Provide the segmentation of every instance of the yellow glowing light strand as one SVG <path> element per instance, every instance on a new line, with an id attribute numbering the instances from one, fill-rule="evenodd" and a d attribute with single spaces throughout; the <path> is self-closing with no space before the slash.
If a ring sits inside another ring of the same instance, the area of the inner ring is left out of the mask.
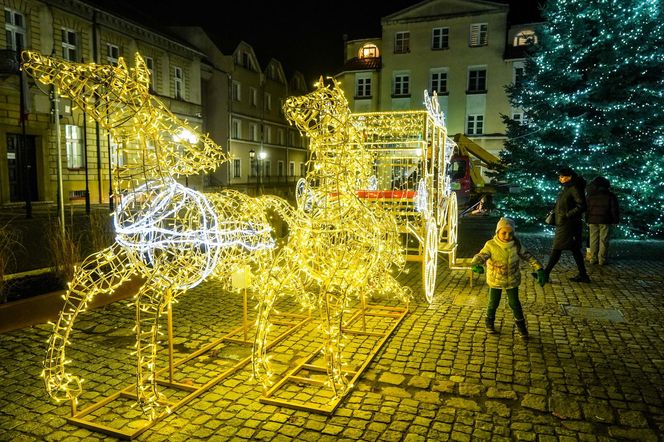
<path id="1" fill-rule="evenodd" d="M 113 139 L 121 145 L 127 157 L 126 165 L 113 170 L 115 196 L 120 201 L 114 214 L 116 241 L 113 246 L 89 256 L 76 271 L 65 296 L 65 304 L 51 336 L 42 374 L 48 394 L 55 399 L 76 401 L 82 390 L 82 380 L 66 371 L 67 360 L 65 351 L 76 318 L 97 294 L 112 292 L 136 274 L 146 281 L 135 297 L 136 326 L 137 402 L 151 420 L 169 409 L 161 404 L 155 377 L 160 316 L 177 296 L 210 276 L 226 281 L 238 265 L 250 265 L 255 269 L 267 261 L 274 243 L 265 209 L 258 200 L 230 190 L 215 194 L 205 195 L 178 184 L 174 177 L 213 170 L 228 158 L 221 147 L 186 122 L 177 118 L 157 99 L 149 93 L 149 72 L 141 56 L 136 54 L 135 67 L 130 70 L 121 58 L 117 66 L 73 63 L 26 51 L 22 55 L 24 71 L 40 82 L 54 87 L 107 130 Z"/>
<path id="2" fill-rule="evenodd" d="M 273 210 L 289 224 L 289 235 L 285 244 L 279 249 L 267 271 L 257 275 L 257 284 L 261 289 L 252 363 L 254 376 L 267 388 L 272 372 L 266 350 L 271 313 L 278 296 L 296 297 L 304 308 L 319 311 L 324 344 L 323 351 L 328 379 L 326 385 L 333 391 L 333 400 L 343 395 L 352 387 L 344 370 L 342 326 L 344 315 L 353 303 L 376 294 L 393 297 L 407 304 L 413 293 L 397 282 L 393 273 L 404 269 L 405 255 L 400 243 L 397 225 L 394 217 L 386 211 L 368 205 L 357 196 L 357 190 L 371 186 L 372 170 L 371 156 L 363 147 L 360 135 L 349 122 L 350 111 L 342 91 L 336 81 L 326 86 L 321 78 L 315 91 L 305 96 L 290 97 L 283 107 L 289 121 L 310 139 L 310 158 L 305 179 L 298 183 L 296 191 L 298 206 L 294 208 L 285 205 L 275 198 L 271 200 Z"/>

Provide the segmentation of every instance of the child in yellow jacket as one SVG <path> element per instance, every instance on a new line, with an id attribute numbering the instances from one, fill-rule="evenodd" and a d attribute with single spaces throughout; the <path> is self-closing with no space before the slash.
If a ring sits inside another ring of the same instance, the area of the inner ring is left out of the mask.
<path id="1" fill-rule="evenodd" d="M 497 223 L 495 236 L 485 243 L 484 247 L 474 257 L 471 263 L 473 272 L 484 273 L 481 264 L 486 264 L 487 270 L 487 275 L 486 279 L 489 286 L 489 297 L 485 322 L 488 333 L 496 333 L 494 326 L 496 311 L 500 302 L 502 290 L 506 291 L 509 305 L 513 313 L 517 328 L 521 336 L 525 338 L 529 335 L 518 294 L 518 289 L 521 279 L 520 264 L 522 259 L 528 262 L 536 272 L 538 283 L 543 286 L 546 282 L 542 264 L 529 252 L 525 248 L 515 236 L 513 219 L 508 218 L 501 218 Z"/>

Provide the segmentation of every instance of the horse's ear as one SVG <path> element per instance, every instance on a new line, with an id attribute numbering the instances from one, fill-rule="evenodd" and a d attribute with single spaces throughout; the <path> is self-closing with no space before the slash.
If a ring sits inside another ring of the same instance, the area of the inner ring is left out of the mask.
<path id="1" fill-rule="evenodd" d="M 147 89 L 149 89 L 150 81 L 150 72 L 145 61 L 137 51 L 135 54 L 135 59 L 134 76 L 135 80 Z"/>

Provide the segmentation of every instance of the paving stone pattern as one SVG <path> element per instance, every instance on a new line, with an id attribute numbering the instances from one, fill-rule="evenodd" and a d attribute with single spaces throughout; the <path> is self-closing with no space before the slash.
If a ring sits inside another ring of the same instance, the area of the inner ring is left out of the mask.
<path id="1" fill-rule="evenodd" d="M 248 365 L 138 436 L 137 440 L 154 441 L 208 440 L 213 441 L 477 441 L 664 441 L 664 244 L 656 242 L 614 242 L 609 266 L 589 266 L 591 284 L 570 283 L 567 279 L 575 274 L 571 257 L 566 252 L 552 275 L 552 283 L 541 289 L 524 269 L 520 293 L 531 335 L 525 342 L 516 332 L 510 312 L 503 300 L 496 319 L 497 335 L 487 335 L 483 327 L 487 288 L 482 275 L 471 288 L 467 272 L 448 270 L 442 258 L 434 303 L 428 306 L 421 293 L 418 264 L 399 277 L 416 291 L 411 310 L 368 367 L 356 385 L 331 416 L 260 403 L 262 388 L 254 382 Z M 51 327 L 45 324 L 0 335 L 0 441 L 76 441 L 116 440 L 108 436 L 67 423 L 70 405 L 48 399 L 39 376 Z M 86 379 L 81 406 L 103 398 L 134 381 L 135 362 L 132 356 L 134 311 L 125 301 L 84 313 L 77 324 L 68 356 L 73 360 L 70 370 Z M 241 324 L 242 298 L 237 294 L 223 292 L 215 282 L 207 282 L 184 295 L 174 307 L 175 336 L 174 347 L 177 354 L 188 354 Z M 271 349 L 278 377 L 320 345 L 316 319 Z M 232 347 L 200 359 L 187 375 L 194 380 L 211 378 L 219 369 L 221 356 L 236 361 L 247 355 L 247 349 Z M 524 234 L 524 243 L 545 262 L 550 238 Z M 281 300 L 280 310 L 298 312 L 292 300 Z M 139 423 L 141 410 L 128 408 Z M 165 350 L 160 352 L 160 367 L 166 364 Z"/>

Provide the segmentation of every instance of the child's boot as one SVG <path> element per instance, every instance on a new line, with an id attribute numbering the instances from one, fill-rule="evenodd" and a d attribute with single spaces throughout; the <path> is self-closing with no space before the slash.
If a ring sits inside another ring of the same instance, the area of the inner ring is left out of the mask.
<path id="1" fill-rule="evenodd" d="M 485 321 L 485 328 L 487 332 L 488 333 L 495 334 L 496 332 L 494 325 L 495 318 L 493 317 L 487 317 Z"/>
<path id="2" fill-rule="evenodd" d="M 528 332 L 526 323 L 525 318 L 521 320 L 515 320 L 516 325 L 519 333 L 522 338 L 527 338 L 528 336 Z"/>

